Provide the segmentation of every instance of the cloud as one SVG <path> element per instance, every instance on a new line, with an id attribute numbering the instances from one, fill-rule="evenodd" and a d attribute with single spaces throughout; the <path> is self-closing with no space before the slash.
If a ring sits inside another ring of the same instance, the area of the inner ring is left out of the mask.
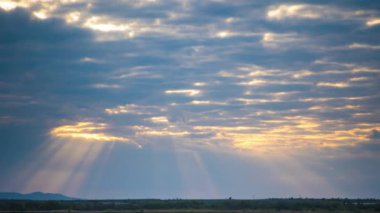
<path id="1" fill-rule="evenodd" d="M 374 45 L 366 44 L 358 43 L 354 43 L 347 46 L 349 47 L 347 48 L 352 49 L 363 49 L 378 50 L 380 49 L 380 45 Z"/>
<path id="2" fill-rule="evenodd" d="M 225 105 L 228 103 L 222 102 L 213 101 L 205 100 L 194 100 L 190 102 L 190 104 L 195 105 Z"/>
<path id="3" fill-rule="evenodd" d="M 86 28 L 88 28 L 95 31 L 99 31 L 102 33 L 116 33 L 120 32 L 127 36 L 128 37 L 133 37 L 135 33 L 131 28 L 133 23 L 129 24 L 130 23 L 123 23 L 123 21 L 118 21 L 111 17 L 104 17 L 92 16 L 85 20 L 82 26 Z"/>
<path id="4" fill-rule="evenodd" d="M 99 195 L 106 191 L 130 192 L 132 197 L 137 195 L 130 191 L 131 187 L 143 196 L 152 195 L 152 190 L 141 191 L 141 187 L 134 186 L 137 179 L 145 187 L 159 191 L 158 195 L 171 195 L 164 186 L 172 187 L 172 180 L 162 177 L 151 167 L 157 168 L 182 184 L 179 173 L 183 163 L 198 165 L 204 160 L 206 171 L 217 181 L 224 176 L 226 181 L 220 187 L 228 196 L 242 192 L 251 196 L 245 186 L 226 190 L 226 185 L 235 178 L 222 171 L 214 171 L 216 159 L 222 159 L 228 166 L 227 155 L 237 156 L 232 170 L 243 174 L 250 164 L 258 159 L 269 176 L 279 177 L 282 186 L 295 182 L 291 187 L 282 189 L 279 195 L 288 196 L 300 184 L 288 172 L 308 174 L 312 181 L 322 177 L 344 189 L 357 183 L 355 177 L 343 168 L 347 162 L 358 171 L 364 171 L 363 165 L 375 167 L 373 161 L 366 164 L 361 160 L 368 158 L 378 160 L 370 148 L 371 135 L 376 135 L 379 121 L 379 78 L 378 25 L 367 26 L 366 22 L 378 16 L 378 2 L 359 3 L 342 1 L 313 4 L 300 3 L 288 4 L 277 1 L 120 1 L 107 2 L 98 0 L 90 1 L 65 1 L 22 1 L 1 3 L 0 20 L 0 76 L 0 127 L 2 133 L 0 147 L 0 167 L 9 167 L 9 162 L 20 157 L 25 163 L 24 151 L 31 147 L 59 147 L 63 144 L 68 148 L 102 146 L 98 157 L 104 164 L 96 164 L 96 171 L 104 175 L 104 180 L 132 183 L 124 188 L 99 190 Z M 145 147 L 138 152 L 125 144 L 139 142 Z M 205 153 L 203 158 L 198 156 L 179 160 L 184 152 L 191 156 Z M 272 195 L 279 191 L 265 188 L 265 193 Z M 363 182 L 359 190 L 373 189 Z M 95 143 L 62 143 L 59 142 L 84 141 Z M 379 176 L 368 172 L 367 177 L 374 178 Z M 0 176 L 0 189 L 5 185 Z M 47 133 L 51 138 L 40 138 Z M 77 188 L 84 193 L 88 188 Z M 338 178 L 341 171 L 345 178 Z"/>
<path id="5" fill-rule="evenodd" d="M 178 137 L 176 138 L 186 136 L 191 134 L 190 132 L 182 130 L 179 130 L 174 127 L 165 128 L 154 128 L 143 126 L 133 126 L 132 129 L 135 130 L 137 135 L 139 136 L 158 137 Z"/>
<path id="6" fill-rule="evenodd" d="M 262 39 L 261 41 L 264 47 L 274 48 L 289 47 L 301 46 L 301 45 L 305 40 L 302 36 L 298 35 L 295 33 L 277 33 L 267 32 L 263 34 Z"/>
<path id="7" fill-rule="evenodd" d="M 67 26 L 63 21 L 57 19 L 37 20 L 31 17 L 31 14 L 24 10 L 18 9 L 6 12 L 0 10 L 0 27 L 3 33 L 0 35 L 1 51 L 0 57 L 3 59 L 0 64 L 2 71 L 0 84 L 3 90 L 11 89 L 15 92 L 4 92 L 0 98 L 2 103 L 2 112 L 17 119 L 23 120 L 27 117 L 28 122 L 32 122 L 38 121 L 39 125 L 44 125 L 46 117 L 42 115 L 47 113 L 54 117 L 60 111 L 57 109 L 64 105 L 61 101 L 68 103 L 74 100 L 73 96 L 67 97 L 68 91 L 86 87 L 84 82 L 80 82 L 86 78 L 83 70 L 86 66 L 77 62 L 85 55 L 90 54 L 88 50 L 92 48 L 91 42 L 92 38 L 91 34 L 80 29 Z M 9 106 L 13 106 L 11 111 L 7 110 Z M 27 116 L 23 115 L 26 111 L 30 114 Z M 93 73 L 97 72 L 96 68 L 92 69 Z"/>
<path id="8" fill-rule="evenodd" d="M 126 142 L 130 140 L 125 137 L 120 137 L 111 135 L 104 132 L 108 126 L 104 123 L 84 122 L 78 122 L 74 124 L 72 124 L 59 126 L 52 129 L 50 133 L 53 137 L 60 138 L 76 140 L 81 141 L 86 141 L 107 142 Z"/>
<path id="9" fill-rule="evenodd" d="M 167 117 L 165 116 L 159 116 L 155 117 L 151 117 L 150 120 L 154 123 L 168 123 L 169 121 Z"/>
<path id="10" fill-rule="evenodd" d="M 156 106 L 149 106 L 132 104 L 129 104 L 125 105 L 121 105 L 111 108 L 107 108 L 104 110 L 107 114 L 111 115 L 126 114 L 145 115 L 148 115 L 157 114 L 157 113 L 166 111 L 166 109 L 162 107 Z"/>
<path id="11" fill-rule="evenodd" d="M 375 26 L 380 24 L 380 18 L 373 18 L 368 20 L 367 19 L 366 25 L 370 27 Z"/>
<path id="12" fill-rule="evenodd" d="M 166 89 L 165 94 L 174 95 L 178 94 L 177 95 L 193 96 L 197 96 L 201 94 L 202 93 L 201 90 L 191 89 L 183 89 L 179 90 L 167 90 Z"/>
<path id="13" fill-rule="evenodd" d="M 369 139 L 375 140 L 379 140 L 380 138 L 380 131 L 379 131 L 375 129 L 371 130 L 371 131 L 368 137 L 369 137 Z"/>
<path id="14" fill-rule="evenodd" d="M 289 4 L 285 4 L 281 5 L 278 5 L 270 7 L 267 12 L 267 17 L 268 19 L 279 20 L 291 18 L 312 19 L 317 19 L 322 17 L 324 12 L 328 13 L 323 9 L 327 9 L 325 7 L 321 6 L 312 5 L 304 4 L 292 4 L 294 5 Z"/>
<path id="15" fill-rule="evenodd" d="M 5 10 L 8 11 L 16 9 L 18 7 L 20 7 L 25 8 L 30 7 L 31 3 L 27 1 L 14 1 L 4 0 L 6 1 L 1 1 L 0 4 L 0 8 Z"/>
<path id="16" fill-rule="evenodd" d="M 103 61 L 93 58 L 89 57 L 83 57 L 85 58 L 81 58 L 80 61 L 80 62 L 87 63 L 103 63 Z"/>
<path id="17" fill-rule="evenodd" d="M 350 84 L 346 82 L 320 82 L 316 85 L 322 87 L 330 87 L 341 88 L 345 88 L 350 86 Z"/>
<path id="18" fill-rule="evenodd" d="M 364 10 L 360 9 L 355 10 L 344 7 L 340 7 L 337 5 L 329 4 L 325 5 L 311 4 L 276 4 L 269 7 L 266 14 L 266 19 L 273 21 L 279 21 L 300 20 L 304 19 L 309 20 L 323 20 L 336 21 L 353 20 L 359 22 L 364 22 L 365 25 L 369 26 L 373 26 L 378 24 L 378 20 L 375 18 L 368 18 L 377 13 L 371 9 Z"/>
<path id="19" fill-rule="evenodd" d="M 0 7 L 5 10 L 7 11 L 15 9 L 17 7 L 17 3 L 16 2 L 6 1 L 4 2 L 0 2 Z"/>
<path id="20" fill-rule="evenodd" d="M 93 86 L 94 88 L 103 89 L 120 89 L 121 87 L 120 85 L 116 84 L 94 84 Z"/>

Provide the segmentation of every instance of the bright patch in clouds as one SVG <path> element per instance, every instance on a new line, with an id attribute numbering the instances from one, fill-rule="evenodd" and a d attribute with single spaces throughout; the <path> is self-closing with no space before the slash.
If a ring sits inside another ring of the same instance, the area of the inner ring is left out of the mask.
<path id="1" fill-rule="evenodd" d="M 373 26 L 380 25 L 380 18 L 375 18 L 367 20 L 366 25 L 372 27 Z"/>
<path id="2" fill-rule="evenodd" d="M 121 87 L 121 85 L 115 84 L 94 84 L 93 86 L 94 88 L 103 89 L 120 89 Z"/>
<path id="3" fill-rule="evenodd" d="M 322 12 L 324 8 L 320 6 L 316 6 L 304 4 L 295 4 L 293 5 L 289 4 L 285 4 L 283 5 L 279 5 L 271 7 L 267 12 L 267 17 L 268 19 L 279 20 L 291 18 L 298 18 L 315 19 L 319 18 L 323 15 Z"/>
<path id="4" fill-rule="evenodd" d="M 286 21 L 306 19 L 312 20 L 323 19 L 332 21 L 353 20 L 362 22 L 364 19 L 368 19 L 365 23 L 367 26 L 371 26 L 376 25 L 380 23 L 377 18 L 369 18 L 375 12 L 371 10 L 350 10 L 343 8 L 338 8 L 331 5 L 305 4 L 277 4 L 269 7 L 266 14 L 266 18 L 270 20 L 277 21 Z"/>
<path id="5" fill-rule="evenodd" d="M 73 12 L 66 13 L 64 16 L 64 18 L 66 22 L 72 24 L 70 23 L 75 23 L 79 21 L 81 18 L 81 13 L 78 11 L 71 11 Z"/>
<path id="6" fill-rule="evenodd" d="M 345 88 L 350 86 L 350 84 L 346 82 L 319 82 L 317 85 L 321 87 L 332 87 L 341 88 Z"/>
<path id="7" fill-rule="evenodd" d="M 50 133 L 53 137 L 60 138 L 76 140 L 81 141 L 87 141 L 108 142 L 126 142 L 130 139 L 123 137 L 119 137 L 108 134 L 104 132 L 107 128 L 107 125 L 103 123 L 85 122 L 79 122 L 74 124 L 68 125 L 64 125 L 53 128 Z"/>
<path id="8" fill-rule="evenodd" d="M 201 94 L 202 93 L 201 90 L 189 89 L 183 89 L 181 90 L 166 90 L 165 93 L 171 95 L 178 95 L 193 96 L 197 96 Z"/>
<path id="9" fill-rule="evenodd" d="M 167 117 L 163 116 L 160 116 L 156 117 L 151 117 L 151 121 L 154 123 L 169 123 L 169 121 Z"/>
<path id="10" fill-rule="evenodd" d="M 136 134 L 140 136 L 144 136 L 155 137 L 155 136 L 160 137 L 181 137 L 186 136 L 191 134 L 190 132 L 181 130 L 176 128 L 175 126 L 171 126 L 160 128 L 154 128 L 143 126 L 133 126 L 132 129 L 136 131 Z"/>
<path id="11" fill-rule="evenodd" d="M 380 45 L 372 45 L 368 44 L 356 43 L 352 43 L 354 44 L 350 44 L 348 47 L 348 48 L 353 49 L 367 49 L 378 50 L 380 49 Z"/>
<path id="12" fill-rule="evenodd" d="M 13 10 L 17 8 L 17 7 L 26 8 L 30 7 L 31 5 L 35 3 L 34 1 L 22 0 L 16 0 L 18 1 L 13 0 L 9 1 L 10 0 L 0 0 L 0 8 L 7 11 Z"/>
<path id="13" fill-rule="evenodd" d="M 8 1 L 1 1 L 0 4 L 0 8 L 1 8 L 8 11 L 11 10 L 15 9 L 18 5 L 17 4 L 16 2 Z"/>
<path id="14" fill-rule="evenodd" d="M 227 103 L 223 102 L 212 101 L 208 100 L 194 100 L 190 102 L 192 103 L 190 104 L 195 105 L 227 105 Z"/>
<path id="15" fill-rule="evenodd" d="M 285 47 L 289 46 L 300 45 L 300 44 L 303 40 L 302 36 L 298 35 L 295 33 L 283 33 L 279 34 L 277 33 L 267 32 L 263 34 L 262 39 L 261 41 L 264 47 L 275 48 Z"/>
<path id="16" fill-rule="evenodd" d="M 215 35 L 220 38 L 224 38 L 229 37 L 233 35 L 234 34 L 228 31 L 221 31 L 223 32 L 219 32 Z"/>
<path id="17" fill-rule="evenodd" d="M 106 32 L 110 32 L 114 31 L 118 32 L 119 31 L 126 31 L 130 29 L 129 25 L 121 23 L 118 23 L 114 21 L 111 19 L 105 17 L 101 17 L 93 16 L 85 21 L 83 25 L 84 26 L 96 31 Z"/>
<path id="18" fill-rule="evenodd" d="M 112 108 L 107 108 L 104 110 L 107 114 L 112 115 L 125 114 L 144 115 L 150 115 L 156 113 L 161 113 L 166 111 L 166 108 L 162 107 L 152 106 L 141 105 L 133 104 L 128 104 L 124 105 L 120 105 Z"/>

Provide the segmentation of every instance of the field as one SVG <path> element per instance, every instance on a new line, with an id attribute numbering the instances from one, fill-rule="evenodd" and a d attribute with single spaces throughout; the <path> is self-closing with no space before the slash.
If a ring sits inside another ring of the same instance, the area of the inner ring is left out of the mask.
<path id="1" fill-rule="evenodd" d="M 165 200 L 153 199 L 131 200 L 83 200 L 61 201 L 41 201 L 19 200 L 0 200 L 0 212 L 82 212 L 129 213 L 133 212 L 146 213 L 154 212 L 163 213 L 172 213 L 177 212 L 188 213 L 192 212 L 203 213 L 220 213 L 224 212 L 249 213 L 299 213 L 310 212 L 315 213 L 332 212 L 337 213 L 356 212 L 380 212 L 380 200 L 372 199 L 292 199 L 274 199 L 252 200 L 237 200 L 233 199 L 215 200 L 185 200 L 181 199 Z"/>

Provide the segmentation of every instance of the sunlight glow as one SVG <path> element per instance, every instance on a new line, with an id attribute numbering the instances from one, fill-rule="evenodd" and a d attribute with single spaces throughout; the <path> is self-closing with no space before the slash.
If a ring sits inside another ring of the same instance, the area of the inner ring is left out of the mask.
<path id="1" fill-rule="evenodd" d="M 228 103 L 222 102 L 213 101 L 207 100 L 194 100 L 189 104 L 196 105 L 225 105 Z"/>
<path id="2" fill-rule="evenodd" d="M 343 88 L 350 87 L 350 84 L 345 82 L 319 82 L 317 85 L 317 86 L 322 87 L 330 87 Z"/>
<path id="3" fill-rule="evenodd" d="M 280 150 L 296 151 L 300 149 L 304 149 L 309 147 L 318 148 L 334 148 L 348 146 L 368 140 L 367 137 L 373 126 L 369 125 L 358 125 L 350 128 L 346 127 L 336 128 L 343 124 L 338 121 L 331 120 L 319 121 L 311 117 L 295 116 L 288 116 L 281 119 L 273 120 L 264 120 L 259 124 L 252 126 L 194 126 L 193 130 L 211 133 L 216 141 L 227 141 L 231 142 L 234 149 L 252 151 L 256 153 L 276 152 L 281 152 Z M 340 108 L 349 109 L 357 109 L 357 106 L 348 105 Z M 329 125 L 331 129 L 327 128 Z"/>
<path id="4" fill-rule="evenodd" d="M 380 25 L 380 18 L 375 18 L 367 20 L 366 25 L 370 27 L 378 25 Z"/>
<path id="5" fill-rule="evenodd" d="M 78 11 L 74 11 L 70 12 L 64 15 L 64 18 L 67 23 L 75 23 L 79 21 L 81 17 L 81 13 Z"/>
<path id="6" fill-rule="evenodd" d="M 218 32 L 216 35 L 216 37 L 223 38 L 229 37 L 233 34 L 231 32 L 227 31 L 221 31 L 223 32 Z"/>
<path id="7" fill-rule="evenodd" d="M 162 128 L 152 128 L 144 126 L 132 126 L 134 127 L 130 127 L 135 130 L 138 135 L 143 136 L 150 136 L 169 137 L 180 137 L 189 135 L 191 133 L 187 131 L 182 131 L 177 129 L 173 126 L 166 127 Z"/>
<path id="8" fill-rule="evenodd" d="M 278 48 L 290 43 L 294 43 L 298 42 L 298 43 L 302 41 L 304 39 L 299 35 L 298 35 L 295 33 L 279 33 L 267 32 L 262 35 L 262 39 L 261 42 L 264 47 L 273 48 Z"/>
<path id="9" fill-rule="evenodd" d="M 128 138 L 122 137 L 113 136 L 100 131 L 104 131 L 107 127 L 107 125 L 103 123 L 83 122 L 78 122 L 78 123 L 71 125 L 65 125 L 56 127 L 50 131 L 50 134 L 55 137 L 62 138 L 75 139 L 89 141 L 112 142 L 126 142 L 130 140 Z"/>
<path id="10" fill-rule="evenodd" d="M 167 109 L 164 107 L 155 106 L 151 106 L 132 104 L 128 104 L 124 105 L 120 105 L 112 108 L 107 108 L 104 110 L 107 114 L 112 115 L 125 114 L 144 115 L 150 115 L 155 112 L 160 113 L 165 112 Z"/>
<path id="11" fill-rule="evenodd" d="M 267 17 L 268 19 L 281 20 L 281 19 L 294 17 L 312 19 L 320 18 L 321 14 L 317 12 L 321 9 L 321 8 L 317 6 L 313 6 L 304 4 L 299 4 L 289 5 L 283 4 L 285 5 L 279 5 L 275 7 L 270 8 L 267 13 Z"/>
<path id="12" fill-rule="evenodd" d="M 41 10 L 39 11 L 37 11 L 33 12 L 33 15 L 39 19 L 44 19 L 48 18 L 48 14 L 47 11 Z"/>
<path id="13" fill-rule="evenodd" d="M 103 89 L 118 89 L 122 88 L 122 86 L 117 84 L 94 84 L 93 86 L 94 88 Z"/>
<path id="14" fill-rule="evenodd" d="M 11 1 L 9 0 L 0 0 L 0 8 L 6 11 L 10 11 L 16 9 L 18 7 L 25 8 L 29 8 L 34 4 L 37 2 L 26 0 Z"/>
<path id="15" fill-rule="evenodd" d="M 200 87 L 208 85 L 204 82 L 196 82 L 192 84 L 195 85 L 193 86 Z"/>
<path id="16" fill-rule="evenodd" d="M 91 169 L 100 165 L 95 163 L 104 153 L 103 152 L 112 148 L 111 143 L 62 143 L 61 140 L 67 140 L 63 138 L 54 138 L 42 152 L 37 154 L 38 157 L 29 164 L 29 166 L 22 174 L 29 178 L 23 187 L 22 185 L 24 191 L 40 191 L 42 190 L 52 192 L 60 192 L 70 194 L 74 194 L 78 193 L 90 174 Z"/>
<path id="17" fill-rule="evenodd" d="M 165 93 L 167 94 L 171 94 L 176 95 L 176 94 L 180 95 L 191 96 L 196 96 L 201 94 L 201 90 L 189 89 L 184 89 L 182 90 L 166 90 Z"/>
<path id="18" fill-rule="evenodd" d="M 241 85 L 254 86 L 262 85 L 268 82 L 262 79 L 253 79 L 247 82 L 244 82 L 240 83 Z"/>
<path id="19" fill-rule="evenodd" d="M 348 48 L 351 49 L 369 49 L 376 50 L 380 49 L 380 45 L 374 45 L 359 43 L 355 43 L 348 45 Z M 380 23 L 380 18 L 379 20 L 379 25 Z"/>
<path id="20" fill-rule="evenodd" d="M 0 1 L 0 8 L 5 9 L 3 10 L 9 11 L 14 9 L 18 6 L 16 2 L 8 1 Z"/>
<path id="21" fill-rule="evenodd" d="M 151 122 L 156 123 L 169 123 L 169 121 L 167 117 L 163 116 L 160 116 L 156 117 L 151 117 L 150 120 L 151 118 Z"/>
<path id="22" fill-rule="evenodd" d="M 97 31 L 107 32 L 118 31 L 125 31 L 130 29 L 129 25 L 121 23 L 116 23 L 116 22 L 109 19 L 102 17 L 94 16 L 85 21 L 85 22 L 83 25 L 83 26 L 91 29 Z"/>

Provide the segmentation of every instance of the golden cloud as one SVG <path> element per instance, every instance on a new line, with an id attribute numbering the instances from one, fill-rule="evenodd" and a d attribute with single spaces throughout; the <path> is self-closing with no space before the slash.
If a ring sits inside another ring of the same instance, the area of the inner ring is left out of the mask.
<path id="1" fill-rule="evenodd" d="M 103 123 L 85 122 L 79 122 L 69 125 L 64 125 L 53 128 L 50 132 L 51 135 L 57 138 L 62 138 L 80 140 L 88 141 L 109 142 L 126 142 L 130 140 L 128 138 L 115 136 L 105 133 L 104 131 L 107 127 L 107 125 Z"/>

